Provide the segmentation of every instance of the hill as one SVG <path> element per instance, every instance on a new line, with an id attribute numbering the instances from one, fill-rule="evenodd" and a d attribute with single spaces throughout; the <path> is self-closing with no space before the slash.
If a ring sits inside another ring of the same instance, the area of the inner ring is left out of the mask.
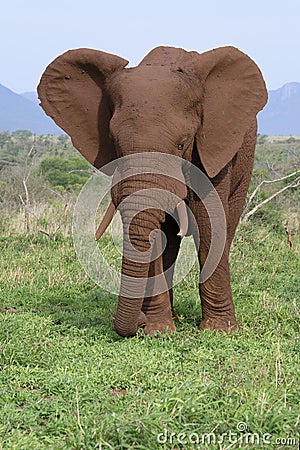
<path id="1" fill-rule="evenodd" d="M 21 94 L 22 96 L 23 97 L 37 105 L 40 103 L 36 92 L 34 91 L 29 91 L 31 92 L 26 92 Z"/>
<path id="2" fill-rule="evenodd" d="M 258 116 L 259 128 L 259 133 L 267 135 L 279 135 L 288 136 L 293 135 L 300 136 L 300 82 L 292 82 L 287 84 L 276 90 L 269 90 L 269 99 L 267 104 L 263 111 L 260 112 Z"/>
<path id="3" fill-rule="evenodd" d="M 64 132 L 49 118 L 48 118 L 41 108 L 33 101 L 34 97 L 28 98 L 28 92 L 27 97 L 20 94 L 17 94 L 0 84 L 0 131 L 10 131 L 10 132 L 21 129 L 28 130 L 36 134 L 61 134 Z"/>
<path id="4" fill-rule="evenodd" d="M 17 94 L 0 84 L 0 131 L 14 131 L 20 129 L 26 129 L 37 134 L 63 134 L 63 132 L 43 111 L 39 106 L 39 102 L 36 92 L 26 92 L 22 94 Z M 277 90 L 269 90 L 269 102 L 264 109 L 258 114 L 259 133 L 267 135 L 292 136 L 290 135 L 300 136 L 300 123 L 299 119 L 300 113 L 300 83 L 296 82 L 287 83 Z"/>

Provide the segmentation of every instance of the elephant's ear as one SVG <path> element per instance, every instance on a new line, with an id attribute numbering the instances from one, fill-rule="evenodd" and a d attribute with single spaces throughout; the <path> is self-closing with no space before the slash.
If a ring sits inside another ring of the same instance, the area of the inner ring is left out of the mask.
<path id="1" fill-rule="evenodd" d="M 263 108 L 267 101 L 267 92 L 261 72 L 252 59 L 234 47 L 223 47 L 200 54 L 190 52 L 190 62 L 185 65 L 185 70 L 190 71 L 200 79 L 204 88 L 203 101 L 202 124 L 196 137 L 196 143 L 202 163 L 210 177 L 214 177 L 230 161 L 241 146 L 245 134 L 255 120 L 256 114 Z"/>
<path id="2" fill-rule="evenodd" d="M 73 144 L 90 163 L 99 168 L 116 158 L 114 146 L 109 136 L 109 123 L 111 116 L 109 101 L 105 88 L 105 79 L 115 71 L 120 70 L 129 62 L 117 56 L 100 51 L 88 49 L 78 49 L 69 51 L 56 58 L 46 69 L 37 88 L 42 108 L 71 138 Z"/>

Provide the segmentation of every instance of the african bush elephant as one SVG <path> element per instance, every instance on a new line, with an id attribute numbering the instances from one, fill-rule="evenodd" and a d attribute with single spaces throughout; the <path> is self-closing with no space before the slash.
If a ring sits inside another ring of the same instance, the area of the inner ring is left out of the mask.
<path id="1" fill-rule="evenodd" d="M 206 175 L 220 198 L 226 218 L 226 240 L 220 260 L 211 276 L 199 285 L 202 309 L 202 320 L 198 328 L 225 331 L 238 328 L 231 291 L 229 264 L 229 251 L 242 210 L 252 173 L 257 130 L 256 115 L 267 103 L 267 91 L 259 68 L 249 57 L 236 48 L 228 46 L 215 49 L 201 54 L 171 47 L 156 47 L 136 67 L 126 68 L 128 61 L 118 56 L 91 49 L 78 49 L 69 51 L 58 57 L 46 69 L 37 88 L 42 108 L 71 137 L 73 144 L 92 165 L 100 169 L 110 162 L 115 161 L 120 180 L 111 191 L 112 203 L 98 232 L 99 238 L 116 209 L 120 208 L 123 225 L 129 232 L 124 242 L 122 266 L 122 278 L 129 280 L 147 280 L 156 274 L 164 274 L 177 258 L 182 235 L 187 234 L 186 214 L 183 201 L 188 205 L 198 225 L 200 240 L 198 257 L 201 269 L 208 257 L 211 241 L 211 221 L 202 200 L 180 179 L 150 173 L 156 162 L 155 155 L 171 155 L 180 158 L 184 180 L 184 162 L 190 162 Z M 139 327 L 143 327 L 146 335 L 177 330 L 173 321 L 173 300 L 172 287 L 168 281 L 166 292 L 130 295 L 130 283 L 120 292 L 114 326 L 121 336 L 133 336 Z M 129 245 L 141 254 L 154 246 L 150 238 L 155 229 L 163 231 L 167 239 L 167 244 L 162 254 L 148 261 L 134 261 L 130 256 Z M 179 201 L 177 223 L 170 211 L 176 209 L 175 203 L 168 209 L 150 206 L 144 194 L 148 188 L 173 193 Z M 117 166 L 119 158 L 139 154 L 138 164 L 149 167 L 149 175 L 125 177 L 126 167 Z M 127 199 L 126 209 L 119 206 Z"/>

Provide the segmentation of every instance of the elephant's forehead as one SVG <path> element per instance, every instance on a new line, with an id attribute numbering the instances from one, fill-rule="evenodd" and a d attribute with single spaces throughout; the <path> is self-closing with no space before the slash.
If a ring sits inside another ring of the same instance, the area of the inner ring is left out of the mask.
<path id="1" fill-rule="evenodd" d="M 115 77 L 111 86 L 112 96 L 121 96 L 123 101 L 126 100 L 132 101 L 158 99 L 167 98 L 169 102 L 173 98 L 182 96 L 183 91 L 185 87 L 181 79 L 173 72 L 169 68 L 153 66 L 144 66 L 134 68 L 124 69 L 121 74 Z"/>

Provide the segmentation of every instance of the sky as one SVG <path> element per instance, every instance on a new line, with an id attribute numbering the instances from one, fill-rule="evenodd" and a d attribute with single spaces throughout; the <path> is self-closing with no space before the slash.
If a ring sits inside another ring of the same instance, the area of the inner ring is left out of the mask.
<path id="1" fill-rule="evenodd" d="M 130 61 L 130 66 L 134 66 L 153 48 L 160 45 L 167 45 L 201 52 L 225 45 L 233 45 L 249 55 L 259 65 L 265 78 L 268 89 L 276 89 L 288 82 L 300 80 L 300 0 L 155 0 L 49 0 L 45 2 L 38 0 L 4 0 L 1 5 L 0 28 L 0 83 L 17 93 L 34 91 L 45 68 L 56 56 L 70 49 L 85 47 L 97 49 L 121 56 Z"/>

